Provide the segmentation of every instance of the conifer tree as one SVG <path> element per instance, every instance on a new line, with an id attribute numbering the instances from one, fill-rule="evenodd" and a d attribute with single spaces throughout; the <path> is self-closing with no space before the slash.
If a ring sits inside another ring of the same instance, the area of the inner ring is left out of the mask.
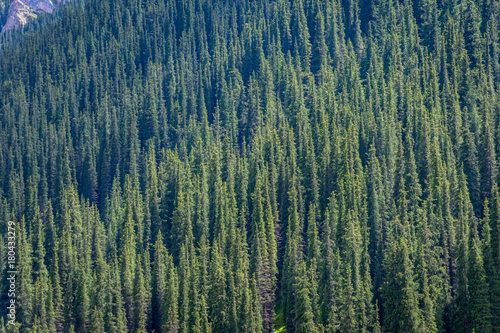
<path id="1" fill-rule="evenodd" d="M 384 296 L 385 300 L 384 305 L 385 314 L 384 321 L 384 326 L 387 330 L 394 331 L 418 332 L 421 324 L 422 316 L 418 304 L 417 292 L 414 277 L 413 264 L 409 256 L 408 246 L 403 238 L 392 244 L 385 257 L 385 269 L 387 276 L 384 288 Z"/>
<path id="2" fill-rule="evenodd" d="M 147 294 L 145 286 L 143 269 L 141 266 L 141 260 L 139 254 L 136 263 L 136 269 L 134 282 L 133 297 L 134 301 L 133 308 L 133 315 L 134 331 L 140 333 L 145 333 L 148 323 L 148 309 L 149 305 L 147 301 Z"/>
<path id="3" fill-rule="evenodd" d="M 171 263 L 169 266 L 168 271 L 167 288 L 164 301 L 166 305 L 164 315 L 163 313 L 162 331 L 169 333 L 175 333 L 179 332 L 179 325 L 178 302 L 178 275 L 175 266 Z"/>
<path id="4" fill-rule="evenodd" d="M 19 236 L 18 247 L 20 251 L 17 257 L 17 263 L 19 274 L 19 281 L 16 285 L 19 295 L 16 300 L 19 306 L 17 312 L 19 320 L 23 328 L 27 330 L 31 326 L 33 319 L 33 298 L 32 262 L 30 240 L 26 234 L 24 217 L 16 228 L 16 232 Z"/>
<path id="5" fill-rule="evenodd" d="M 213 324 L 213 330 L 217 332 L 225 332 L 227 323 L 227 315 L 226 306 L 227 302 L 226 297 L 226 279 L 224 265 L 224 259 L 221 255 L 219 245 L 217 240 L 215 240 L 212 248 L 212 252 L 210 268 L 210 280 L 209 301 L 211 305 L 210 314 Z"/>
<path id="6" fill-rule="evenodd" d="M 498 188 L 496 184 L 492 187 L 491 213 L 488 225 L 483 227 L 483 232 L 485 236 L 483 243 L 486 247 L 483 251 L 486 255 L 484 263 L 486 271 L 488 275 L 488 282 L 490 290 L 490 296 L 492 320 L 493 327 L 497 330 L 500 325 L 500 319 L 497 311 L 500 307 L 500 260 L 498 260 L 500 253 L 500 198 Z M 489 232 L 489 242 L 486 236 Z"/>
<path id="7" fill-rule="evenodd" d="M 156 241 L 154 247 L 154 259 L 153 263 L 152 286 L 152 328 L 156 331 L 160 331 L 162 326 L 166 305 L 165 303 L 166 291 L 167 267 L 167 251 L 163 243 L 163 239 L 160 231 L 156 237 Z"/>
<path id="8" fill-rule="evenodd" d="M 310 291 L 309 280 L 306 270 L 306 266 L 304 262 L 302 262 L 297 273 L 295 285 L 294 284 L 295 290 L 296 303 L 294 313 L 295 311 L 295 322 L 294 324 L 295 332 L 299 332 L 304 333 L 309 332 L 313 333 L 318 332 L 318 330 L 314 321 L 314 315 L 312 306 L 311 301 Z"/>
<path id="9" fill-rule="evenodd" d="M 339 251 L 335 249 L 334 242 L 332 238 L 328 207 L 327 209 L 322 234 L 322 265 L 320 283 L 320 298 L 322 321 L 326 332 L 334 332 L 338 329 L 339 321 L 339 307 L 341 303 L 340 294 L 342 285 L 341 284 L 341 278 L 342 274 L 341 269 L 341 261 Z"/>
<path id="10" fill-rule="evenodd" d="M 468 293 L 469 299 L 468 303 L 470 328 L 472 331 L 483 332 L 491 332 L 490 304 L 488 292 L 489 287 L 486 280 L 481 251 L 476 242 L 476 239 L 472 238 L 472 244 L 469 248 L 468 279 Z"/>
<path id="11" fill-rule="evenodd" d="M 358 328 L 355 316 L 354 303 L 354 297 L 353 295 L 354 291 L 352 283 L 352 273 L 351 268 L 348 262 L 345 269 L 345 276 L 343 285 L 342 290 L 342 304 L 340 310 L 340 330 L 347 332 L 355 332 Z"/>
<path id="12" fill-rule="evenodd" d="M 480 158 L 481 164 L 480 168 L 481 174 L 481 181 L 482 201 L 483 203 L 485 198 L 490 198 L 492 187 L 496 180 L 498 172 L 497 163 L 492 131 L 490 123 L 487 119 L 484 125 L 484 131 L 482 140 L 480 148 Z"/>

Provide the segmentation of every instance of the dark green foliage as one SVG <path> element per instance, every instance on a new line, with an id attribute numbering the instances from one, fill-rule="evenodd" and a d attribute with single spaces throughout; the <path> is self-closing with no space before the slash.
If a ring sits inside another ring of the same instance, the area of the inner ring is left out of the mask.
<path id="1" fill-rule="evenodd" d="M 498 160 L 500 153 L 500 70 L 498 2 L 471 0 L 452 1 L 290 0 L 228 1 L 218 0 L 73 0 L 53 15 L 42 15 L 22 28 L 0 35 L 0 178 L 1 286 L 6 291 L 7 220 L 16 221 L 17 330 L 21 332 L 272 332 L 496 332 L 500 330 L 500 206 Z M 6 312 L 7 297 L 3 293 L 0 332 L 10 329 Z M 8 1 L 0 1 L 0 24 L 6 22 Z"/>
<path id="2" fill-rule="evenodd" d="M 408 248 L 404 240 L 402 239 L 391 246 L 387 254 L 385 264 L 385 268 L 387 275 L 386 281 L 383 288 L 385 301 L 384 304 L 385 311 L 384 326 L 389 332 L 419 332 L 422 319 L 422 314 L 419 308 L 416 286 L 414 279 L 414 273 L 413 266 L 409 257 Z"/>
<path id="3" fill-rule="evenodd" d="M 468 304 L 470 326 L 474 332 L 491 332 L 491 319 L 489 294 L 489 290 L 483 265 L 482 255 L 475 239 L 473 239 L 472 244 L 469 249 L 468 285 L 469 305 Z"/>

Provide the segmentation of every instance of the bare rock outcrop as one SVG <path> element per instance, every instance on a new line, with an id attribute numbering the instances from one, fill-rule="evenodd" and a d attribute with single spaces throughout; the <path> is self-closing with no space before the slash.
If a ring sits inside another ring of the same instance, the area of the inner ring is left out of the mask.
<path id="1" fill-rule="evenodd" d="M 1 34 L 8 30 L 14 29 L 20 26 L 24 26 L 30 19 L 36 18 L 39 13 L 52 13 L 58 6 L 67 0 L 14 0 L 11 4 L 9 10 L 9 15 L 5 24 L 2 29 Z"/>

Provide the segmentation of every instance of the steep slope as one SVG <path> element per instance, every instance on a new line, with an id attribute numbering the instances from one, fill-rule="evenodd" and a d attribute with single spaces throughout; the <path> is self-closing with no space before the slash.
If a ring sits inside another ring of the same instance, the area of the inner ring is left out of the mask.
<path id="1" fill-rule="evenodd" d="M 416 0 L 76 0 L 0 37 L 0 282 L 0 332 L 49 332 L 169 332 L 319 333 L 336 332 L 487 333 L 500 332 L 500 199 L 498 170 L 500 151 L 500 20 L 499 1 L 466 0 L 426 1 Z M 15 319 L 10 309 L 11 270 L 15 271 Z"/>

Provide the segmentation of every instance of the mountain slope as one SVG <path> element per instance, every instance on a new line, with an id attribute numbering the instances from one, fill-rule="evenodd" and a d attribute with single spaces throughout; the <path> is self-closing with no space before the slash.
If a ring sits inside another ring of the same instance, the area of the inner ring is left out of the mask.
<path id="1" fill-rule="evenodd" d="M 8 250 L 16 250 L 16 319 L 21 332 L 271 332 L 494 332 L 500 330 L 500 202 L 498 166 L 500 151 L 499 1 L 214 0 L 88 0 L 61 7 L 56 20 L 0 35 L 0 222 L 0 284 L 4 291 L 11 288 L 7 277 Z M 0 304 L 7 328 L 9 297 L 2 292 Z M 16 245 L 6 249 L 9 228 L 15 226 Z"/>

